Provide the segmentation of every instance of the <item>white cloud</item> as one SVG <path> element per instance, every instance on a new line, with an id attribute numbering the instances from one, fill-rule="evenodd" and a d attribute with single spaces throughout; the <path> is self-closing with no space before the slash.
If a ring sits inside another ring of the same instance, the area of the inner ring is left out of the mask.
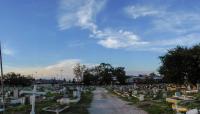
<path id="1" fill-rule="evenodd" d="M 174 46 L 178 45 L 185 46 L 190 46 L 200 43 L 200 34 L 192 33 L 193 34 L 184 35 L 186 36 L 181 36 L 177 38 L 173 38 L 165 40 L 161 40 L 155 41 L 152 43 L 152 45 L 157 46 Z"/>
<path id="2" fill-rule="evenodd" d="M 159 39 L 152 41 L 145 40 L 140 37 L 132 31 L 124 30 L 118 30 L 108 27 L 110 29 L 100 29 L 96 23 L 96 16 L 103 8 L 105 6 L 106 0 L 99 1 L 97 0 L 80 0 L 76 1 L 72 0 L 61 0 L 59 7 L 59 16 L 58 22 L 60 30 L 65 30 L 75 26 L 78 27 L 89 30 L 91 32 L 90 37 L 95 38 L 98 44 L 106 48 L 118 49 L 122 48 L 130 50 L 149 51 L 164 52 L 168 49 L 173 47 L 177 45 L 192 45 L 199 41 L 199 34 L 195 34 L 190 31 L 200 30 L 200 14 L 193 12 L 194 13 L 189 12 L 177 11 L 176 12 L 167 10 L 167 7 L 158 7 L 143 5 L 134 5 L 126 7 L 124 10 L 131 18 L 136 19 L 143 17 L 149 16 L 151 20 L 153 27 L 147 31 L 154 31 L 156 37 L 157 32 L 172 32 L 169 34 L 178 34 L 173 37 L 169 39 L 170 38 L 165 38 L 165 40 L 159 40 Z"/>
<path id="3" fill-rule="evenodd" d="M 152 24 L 149 25 L 152 25 L 151 28 L 143 29 L 144 32 L 153 34 L 156 38 L 156 36 L 159 32 L 162 33 L 170 34 L 170 35 L 174 37 L 169 38 L 165 38 L 164 34 L 163 35 L 162 40 L 153 38 L 156 40 L 147 41 L 150 42 L 146 45 L 142 45 L 141 47 L 130 47 L 129 50 L 149 51 L 153 51 L 164 52 L 168 49 L 172 48 L 178 45 L 185 46 L 191 46 L 200 43 L 200 35 L 198 32 L 200 28 L 200 16 L 199 12 L 195 11 L 191 12 L 187 10 L 188 11 L 180 10 L 173 10 L 168 7 L 164 6 L 162 6 L 162 8 L 158 6 L 140 5 L 131 5 L 133 6 L 128 6 L 124 8 L 125 13 L 131 18 L 132 18 L 134 22 L 135 20 L 140 18 L 151 17 L 146 19 Z"/>
<path id="4" fill-rule="evenodd" d="M 50 78 L 63 79 L 63 78 L 68 79 L 73 79 L 74 77 L 73 69 L 76 64 L 78 63 L 86 65 L 88 67 L 92 67 L 96 65 L 97 64 L 86 63 L 82 61 L 79 59 L 66 59 L 50 65 L 45 66 L 31 67 L 26 67 L 8 66 L 4 65 L 5 73 L 12 72 L 14 72 L 23 74 L 28 75 L 33 75 L 35 79 L 36 78 Z"/>
<path id="5" fill-rule="evenodd" d="M 50 65 L 44 68 L 47 70 L 59 69 L 59 70 L 65 67 L 71 67 L 75 64 L 79 63 L 81 61 L 78 59 L 67 59 L 69 60 L 64 60 L 57 63 L 53 65 Z"/>
<path id="6" fill-rule="evenodd" d="M 45 66 L 41 67 L 43 66 L 37 67 L 15 67 L 5 66 L 5 72 L 15 72 L 25 74 L 32 75 L 32 73 L 35 78 L 51 78 L 56 77 L 57 79 L 64 78 L 68 79 L 72 79 L 74 76 L 73 72 L 73 68 L 76 64 L 81 62 L 81 60 L 77 59 L 67 59 L 51 65 Z M 61 70 L 63 70 L 62 73 L 62 78 L 61 76 Z M 37 75 L 36 73 L 37 71 Z"/>
<path id="7" fill-rule="evenodd" d="M 155 9 L 151 6 L 145 6 L 135 5 L 131 5 L 133 6 L 128 6 L 124 8 L 124 10 L 131 18 L 136 19 L 140 17 L 151 16 L 155 15 L 159 15 L 163 12 L 159 12 L 162 10 L 157 10 Z"/>
<path id="8" fill-rule="evenodd" d="M 88 29 L 92 31 L 96 31 L 97 27 L 95 23 L 95 17 L 98 12 L 103 8 L 106 1 L 104 0 L 99 1 L 97 0 L 61 0 L 59 7 L 59 11 L 58 22 L 60 30 L 64 30 L 74 26 L 76 26 L 80 27 L 84 29 Z"/>
<path id="9" fill-rule="evenodd" d="M 193 34 L 189 34 L 184 36 L 180 36 L 176 38 L 167 38 L 163 40 L 159 40 L 149 41 L 149 43 L 145 45 L 138 47 L 131 47 L 127 50 L 145 51 L 151 51 L 158 52 L 162 52 L 162 53 L 167 51 L 168 50 L 177 46 L 177 45 L 182 46 L 192 46 L 200 43 L 200 34 L 192 33 Z"/>
<path id="10" fill-rule="evenodd" d="M 74 0 L 62 0 L 59 8 L 60 10 L 60 14 L 58 22 L 59 22 L 59 28 L 62 30 L 68 29 L 68 28 L 76 26 L 81 27 L 81 28 L 90 30 L 91 34 L 90 36 L 97 39 L 99 44 L 107 48 L 116 48 L 114 49 L 120 48 L 124 48 L 132 46 L 141 45 L 148 43 L 146 42 L 142 42 L 138 36 L 132 32 L 128 31 L 118 30 L 117 31 L 112 29 L 100 30 L 97 25 L 96 26 L 95 20 L 97 13 L 101 11 L 104 6 L 106 2 L 105 0 L 100 1 L 96 0 L 81 0 L 74 2 Z"/>
<path id="11" fill-rule="evenodd" d="M 128 6 L 124 8 L 125 13 L 131 18 L 135 19 L 134 20 L 138 18 L 145 17 L 149 16 L 150 23 L 153 25 L 151 29 L 147 29 L 151 31 L 152 31 L 156 33 L 161 32 L 165 32 L 179 34 L 183 34 L 192 32 L 200 29 L 200 15 L 198 11 L 192 11 L 194 12 L 189 11 L 179 10 L 172 10 L 169 8 L 165 6 L 162 6 L 162 8 L 158 6 L 140 5 L 131 5 L 133 6 Z"/>
<path id="12" fill-rule="evenodd" d="M 106 29 L 108 30 L 97 32 L 99 33 L 96 33 L 94 37 L 99 38 L 100 38 L 99 42 L 97 43 L 107 48 L 112 48 L 116 49 L 121 48 L 126 48 L 132 46 L 137 46 L 149 44 L 147 43 L 149 42 L 141 41 L 139 37 L 132 32 L 128 31 L 118 30 L 120 31 L 114 31 L 111 29 Z"/>

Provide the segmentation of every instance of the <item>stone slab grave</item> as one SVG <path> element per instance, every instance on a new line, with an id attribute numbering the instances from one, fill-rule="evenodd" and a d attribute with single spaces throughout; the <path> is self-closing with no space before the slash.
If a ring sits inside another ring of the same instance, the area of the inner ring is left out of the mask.
<path id="1" fill-rule="evenodd" d="M 14 98 L 18 98 L 19 96 L 19 90 L 18 89 L 14 89 L 13 92 L 13 96 Z"/>
<path id="2" fill-rule="evenodd" d="M 77 98 L 76 99 L 72 99 L 65 97 L 62 98 L 57 100 L 57 102 L 59 102 L 61 104 L 66 104 L 79 102 L 81 98 L 81 94 L 80 89 L 81 91 L 80 87 L 76 87 L 76 89 L 73 89 L 73 98 Z"/>
<path id="3" fill-rule="evenodd" d="M 186 114 L 199 114 L 200 111 L 196 109 L 194 109 L 187 111 Z"/>
<path id="4" fill-rule="evenodd" d="M 144 96 L 145 95 L 141 94 L 139 96 L 139 101 L 144 101 Z"/>
<path id="5" fill-rule="evenodd" d="M 68 108 L 70 107 L 68 106 L 61 107 L 57 106 L 50 106 L 52 107 L 48 106 L 50 107 L 46 107 L 41 110 L 49 112 L 56 112 L 54 113 L 58 114 Z"/>

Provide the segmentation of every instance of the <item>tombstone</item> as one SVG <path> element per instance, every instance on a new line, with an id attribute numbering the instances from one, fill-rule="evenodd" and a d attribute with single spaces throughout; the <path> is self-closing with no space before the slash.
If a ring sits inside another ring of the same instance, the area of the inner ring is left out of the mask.
<path id="1" fill-rule="evenodd" d="M 135 95 L 137 95 L 138 91 L 137 93 L 137 90 L 134 90 L 133 93 Z"/>
<path id="2" fill-rule="evenodd" d="M 158 92 L 157 91 L 155 87 L 154 86 L 152 90 L 154 95 Z"/>
<path id="3" fill-rule="evenodd" d="M 15 98 L 18 98 L 19 97 L 19 93 L 18 89 L 14 89 L 13 94 Z"/>
<path id="4" fill-rule="evenodd" d="M 197 83 L 197 90 L 200 91 L 200 83 Z"/>
<path id="5" fill-rule="evenodd" d="M 26 104 L 26 97 L 22 97 L 21 99 L 23 99 L 21 100 L 21 104 L 24 105 Z M 28 104 L 28 103 L 27 103 Z"/>
<path id="6" fill-rule="evenodd" d="M 175 97 L 180 97 L 181 95 L 181 93 L 179 92 L 175 92 Z"/>
<path id="7" fill-rule="evenodd" d="M 73 90 L 73 97 L 77 97 L 77 91 L 75 90 Z"/>
<path id="8" fill-rule="evenodd" d="M 199 114 L 197 109 L 193 109 L 188 111 L 187 110 L 186 114 Z"/>
<path id="9" fill-rule="evenodd" d="M 162 97 L 165 98 L 167 97 L 167 93 L 165 92 L 164 91 Z"/>
<path id="10" fill-rule="evenodd" d="M 187 87 L 187 90 L 191 91 L 189 90 L 191 90 L 191 86 L 189 84 Z"/>
<path id="11" fill-rule="evenodd" d="M 139 101 L 144 101 L 144 95 L 142 94 L 140 94 L 139 99 Z"/>
<path id="12" fill-rule="evenodd" d="M 137 84 L 135 82 L 133 88 L 136 89 L 137 88 Z"/>
<path id="13" fill-rule="evenodd" d="M 5 98 L 8 98 L 9 97 L 9 93 L 7 91 L 5 94 Z"/>

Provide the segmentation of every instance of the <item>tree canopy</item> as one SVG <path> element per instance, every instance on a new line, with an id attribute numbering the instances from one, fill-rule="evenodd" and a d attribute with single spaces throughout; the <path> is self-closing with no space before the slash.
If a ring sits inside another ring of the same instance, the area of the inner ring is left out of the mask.
<path id="1" fill-rule="evenodd" d="M 188 47 L 184 47 L 178 46 L 175 48 L 168 51 L 165 55 L 160 57 L 161 63 L 161 65 L 159 69 L 159 73 L 164 76 L 164 80 L 169 83 L 183 84 L 186 83 L 192 83 L 194 84 L 200 81 L 200 44 L 189 48 Z"/>
<path id="2" fill-rule="evenodd" d="M 89 85 L 93 84 L 94 85 L 98 84 L 103 85 L 108 85 L 114 83 L 125 84 L 125 80 L 126 76 L 124 75 L 126 75 L 125 68 L 123 67 L 114 67 L 110 64 L 106 63 L 100 63 L 102 64 L 92 67 L 86 67 L 83 73 L 83 80 L 84 84 Z"/>
<path id="3" fill-rule="evenodd" d="M 33 82 L 34 81 L 33 77 L 29 76 L 21 75 L 22 74 L 17 74 L 13 72 L 9 73 L 8 73 L 4 75 L 4 83 L 5 85 L 14 86 L 30 86 Z"/>

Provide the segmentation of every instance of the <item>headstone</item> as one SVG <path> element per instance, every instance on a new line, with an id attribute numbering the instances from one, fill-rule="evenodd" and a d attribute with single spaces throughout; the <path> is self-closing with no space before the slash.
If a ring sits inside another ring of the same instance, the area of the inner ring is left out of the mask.
<path id="1" fill-rule="evenodd" d="M 24 105 L 26 104 L 26 97 L 22 97 L 21 100 L 22 98 L 21 104 Z"/>
<path id="2" fill-rule="evenodd" d="M 197 83 L 197 90 L 200 91 L 200 83 Z"/>
<path id="3" fill-rule="evenodd" d="M 8 98 L 9 97 L 9 93 L 7 91 L 5 94 L 5 98 Z"/>
<path id="4" fill-rule="evenodd" d="M 137 90 L 134 90 L 133 93 L 135 95 L 137 95 L 138 91 L 137 93 Z"/>
<path id="5" fill-rule="evenodd" d="M 144 101 L 144 95 L 142 94 L 140 94 L 139 99 L 139 101 Z"/>
<path id="6" fill-rule="evenodd" d="M 137 87 L 136 83 L 134 83 L 134 89 L 138 88 Z"/>
<path id="7" fill-rule="evenodd" d="M 14 89 L 14 93 L 13 94 L 15 98 L 18 98 L 19 97 L 19 93 L 18 89 Z"/>
<path id="8" fill-rule="evenodd" d="M 167 93 L 165 92 L 163 92 L 163 96 L 161 97 L 166 98 L 167 97 Z"/>
<path id="9" fill-rule="evenodd" d="M 75 89 L 73 92 L 73 97 L 77 97 L 77 91 Z"/>
<path id="10" fill-rule="evenodd" d="M 197 109 L 194 109 L 187 111 L 186 114 L 198 114 L 198 110 Z"/>
<path id="11" fill-rule="evenodd" d="M 153 90 L 153 94 L 156 94 L 156 90 L 157 91 L 155 87 L 151 90 Z"/>
<path id="12" fill-rule="evenodd" d="M 175 92 L 175 97 L 180 97 L 181 95 L 181 93 L 179 92 Z"/>
<path id="13" fill-rule="evenodd" d="M 191 90 L 191 86 L 189 84 L 187 87 L 187 90 L 191 91 L 189 90 Z"/>

